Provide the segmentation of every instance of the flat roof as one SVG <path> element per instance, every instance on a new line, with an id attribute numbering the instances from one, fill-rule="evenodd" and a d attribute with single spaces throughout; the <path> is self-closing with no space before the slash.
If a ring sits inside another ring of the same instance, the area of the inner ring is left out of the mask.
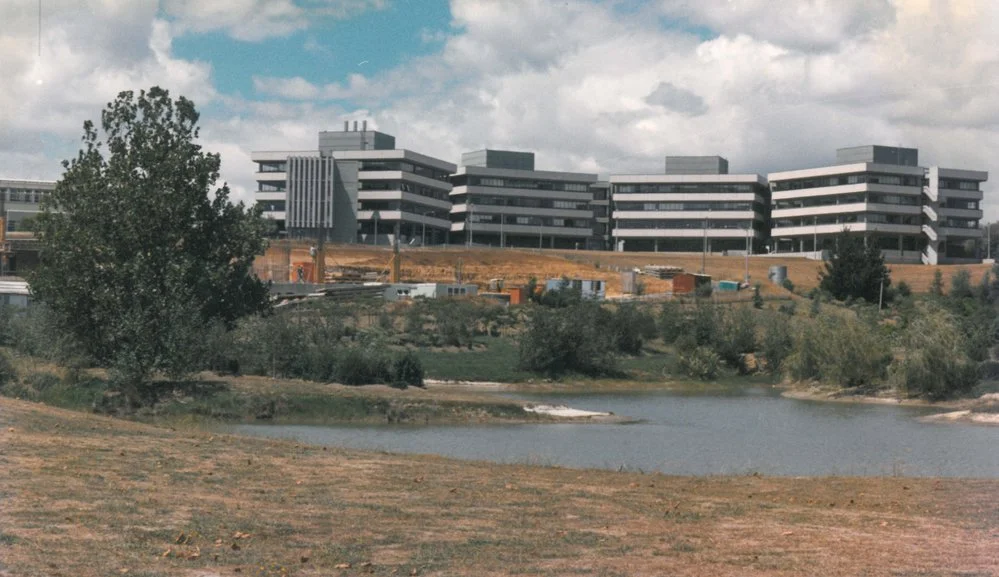
<path id="1" fill-rule="evenodd" d="M 533 171 L 472 166 L 460 166 L 454 174 L 458 176 L 463 175 L 490 176 L 529 179 L 539 179 L 559 181 L 568 181 L 592 183 L 598 181 L 597 174 L 583 173 L 533 170 Z"/>

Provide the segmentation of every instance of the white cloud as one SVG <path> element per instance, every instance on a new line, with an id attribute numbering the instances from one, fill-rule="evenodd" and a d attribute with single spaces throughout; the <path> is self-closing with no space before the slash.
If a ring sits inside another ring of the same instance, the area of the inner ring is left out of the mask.
<path id="1" fill-rule="evenodd" d="M 836 147 L 872 143 L 920 147 L 922 162 L 990 170 L 999 181 L 999 100 L 996 95 L 999 66 L 999 5 L 985 0 L 951 3 L 934 0 L 761 2 L 656 2 L 637 8 L 614 2 L 519 0 L 452 0 L 453 23 L 436 54 L 410 58 L 397 68 L 372 75 L 352 74 L 343 78 L 253 78 L 256 102 L 215 93 L 209 63 L 182 60 L 172 53 L 170 41 L 224 4 L 233 10 L 198 29 L 213 27 L 244 39 L 303 27 L 298 10 L 379 8 L 382 3 L 267 2 L 267 19 L 252 11 L 260 2 L 170 2 L 172 21 L 163 20 L 155 2 L 48 0 L 42 67 L 34 56 L 34 10 L 19 3 L 0 5 L 0 21 L 12 23 L 0 35 L 0 175 L 19 177 L 55 176 L 64 150 L 74 151 L 82 119 L 94 118 L 118 90 L 160 84 L 193 98 L 201 106 L 205 148 L 223 152 L 223 174 L 245 200 L 254 187 L 249 152 L 256 149 L 313 149 L 318 130 L 338 128 L 344 119 L 369 119 L 369 124 L 397 136 L 398 145 L 455 161 L 462 151 L 488 146 L 536 151 L 539 168 L 611 173 L 660 172 L 664 154 L 720 154 L 729 158 L 733 171 L 767 171 L 821 165 L 833 161 Z M 707 37 L 676 27 L 675 18 L 713 30 Z M 999 216 L 987 193 L 988 216 Z M 62 155 L 45 162 L 56 148 Z"/>
<path id="2" fill-rule="evenodd" d="M 167 14 L 177 19 L 179 26 L 184 30 L 202 32 L 225 29 L 233 38 L 246 41 L 254 41 L 277 36 L 284 36 L 297 31 L 306 29 L 317 20 L 346 18 L 368 9 L 383 9 L 387 0 L 271 0 L 163 0 L 163 7 Z"/>
<path id="3" fill-rule="evenodd" d="M 667 16 L 684 19 L 691 24 L 705 27 L 722 34 L 732 35 L 745 34 L 757 39 L 806 51 L 819 51 L 833 48 L 843 42 L 884 28 L 892 24 L 895 9 L 891 0 L 786 0 L 778 3 L 771 0 L 661 0 L 662 10 Z"/>

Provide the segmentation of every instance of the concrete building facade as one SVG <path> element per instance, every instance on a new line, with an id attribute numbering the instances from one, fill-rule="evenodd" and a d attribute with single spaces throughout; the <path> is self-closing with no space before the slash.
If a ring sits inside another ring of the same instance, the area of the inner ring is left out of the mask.
<path id="1" fill-rule="evenodd" d="M 483 150 L 462 154 L 462 164 L 452 176 L 451 241 L 475 245 L 530 247 L 535 248 L 593 248 L 596 243 L 594 239 L 594 218 L 592 185 L 598 181 L 595 174 L 546 171 L 534 170 L 534 153 L 496 150 Z"/>
<path id="2" fill-rule="evenodd" d="M 44 198 L 54 190 L 56 185 L 56 181 L 28 180 L 0 179 L 0 213 L 5 219 L 7 232 L 18 232 L 25 231 L 24 220 L 35 216 L 41 211 L 40 204 Z"/>
<path id="3" fill-rule="evenodd" d="M 863 146 L 837 150 L 837 164 L 825 167 L 772 173 L 767 176 L 771 187 L 771 249 L 775 252 L 806 253 L 833 249 L 836 236 L 844 229 L 862 235 L 867 243 L 876 242 L 889 262 L 929 263 L 964 262 L 979 258 L 981 182 L 987 181 L 987 172 L 919 167 L 917 149 L 876 146 Z"/>
<path id="4" fill-rule="evenodd" d="M 768 235 L 767 213 L 769 202 L 769 191 L 764 178 L 757 174 L 728 174 L 728 161 L 721 157 L 666 157 L 665 174 L 629 175 L 611 175 L 610 182 L 613 205 L 612 237 L 616 250 L 683 252 L 756 252 L 761 251 Z"/>
<path id="5" fill-rule="evenodd" d="M 400 242 L 410 244 L 444 244 L 450 231 L 450 176 L 456 169 L 454 164 L 408 150 L 395 148 L 395 137 L 367 129 L 366 121 L 359 130 L 356 121 L 352 131 L 346 122 L 343 131 L 325 131 L 319 133 L 317 150 L 302 152 L 253 152 L 250 158 L 258 164 L 256 202 L 263 205 L 264 216 L 274 221 L 280 235 L 295 238 L 318 238 L 320 231 L 332 242 L 382 244 L 392 243 L 398 230 Z"/>

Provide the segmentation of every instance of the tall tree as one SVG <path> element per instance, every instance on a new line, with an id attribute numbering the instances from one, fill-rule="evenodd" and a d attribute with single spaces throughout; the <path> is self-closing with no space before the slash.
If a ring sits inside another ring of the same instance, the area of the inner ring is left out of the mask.
<path id="1" fill-rule="evenodd" d="M 41 249 L 39 267 L 28 276 L 33 295 L 52 309 L 63 329 L 77 337 L 96 362 L 111 369 L 112 380 L 128 394 L 156 370 L 180 377 L 190 369 L 206 327 L 216 321 L 231 326 L 237 318 L 267 308 L 267 288 L 251 274 L 252 259 L 265 249 L 259 211 L 230 203 L 228 185 L 216 188 L 221 156 L 204 152 L 198 143 L 198 115 L 193 103 L 182 96 L 174 102 L 167 91 L 156 87 L 138 94 L 123 92 L 102 111 L 100 132 L 91 121 L 84 122 L 83 146 L 75 159 L 62 162 L 66 172 L 42 207 L 36 226 Z"/>
<path id="2" fill-rule="evenodd" d="M 845 228 L 837 237 L 831 260 L 825 263 L 825 268 L 820 274 L 820 288 L 832 294 L 837 300 L 846 300 L 850 298 L 861 298 L 871 303 L 878 303 L 883 280 L 883 290 L 888 291 L 891 283 L 890 272 L 884 264 L 883 256 L 879 246 L 873 242 L 865 244 L 863 239 L 852 234 Z"/>

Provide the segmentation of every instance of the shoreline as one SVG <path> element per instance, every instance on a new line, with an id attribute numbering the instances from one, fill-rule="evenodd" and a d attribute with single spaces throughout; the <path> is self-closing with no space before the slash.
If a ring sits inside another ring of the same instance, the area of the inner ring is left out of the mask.
<path id="1" fill-rule="evenodd" d="M 974 398 L 955 399 L 944 401 L 933 401 L 922 399 L 905 399 L 894 397 L 882 397 L 867 395 L 852 395 L 845 389 L 831 389 L 812 387 L 805 389 L 790 384 L 780 395 L 786 398 L 804 401 L 855 404 L 889 405 L 930 409 L 940 412 L 918 417 L 918 421 L 926 423 L 942 423 L 987 426 L 999 426 L 999 393 L 986 393 Z"/>
<path id="2" fill-rule="evenodd" d="M 5 466 L 0 469 L 0 486 L 5 487 L 0 575 L 53 575 L 53 564 L 62 575 L 255 575 L 262 566 L 272 575 L 368 574 L 381 575 L 506 574 L 637 574 L 729 575 L 812 574 L 847 577 L 881 566 L 902 572 L 957 572 L 986 575 L 994 565 L 996 479 L 859 477 L 778 477 L 743 475 L 686 477 L 647 473 L 493 463 L 316 446 L 300 442 L 167 428 L 0 398 L 0 438 Z"/>

